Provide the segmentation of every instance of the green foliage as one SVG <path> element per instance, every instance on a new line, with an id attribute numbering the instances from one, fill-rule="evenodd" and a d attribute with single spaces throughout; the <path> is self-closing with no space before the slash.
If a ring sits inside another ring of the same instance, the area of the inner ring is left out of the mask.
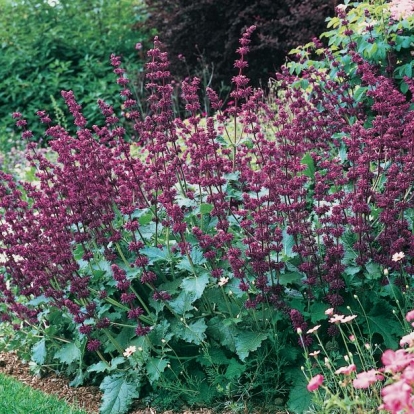
<path id="1" fill-rule="evenodd" d="M 136 390 L 139 389 L 139 384 L 135 381 L 128 381 L 123 374 L 117 374 L 105 377 L 100 386 L 100 388 L 103 392 L 103 401 L 100 410 L 100 414 L 125 414 L 128 410 L 133 399 L 139 398 L 139 392 Z"/>
<path id="2" fill-rule="evenodd" d="M 328 31 L 321 35 L 322 40 L 327 39 L 329 51 L 342 65 L 334 66 L 326 58 L 324 49 L 312 42 L 302 47 L 294 49 L 290 53 L 302 56 L 299 63 L 293 62 L 288 64 L 291 73 L 299 74 L 306 68 L 313 67 L 327 71 L 331 79 L 338 79 L 338 71 L 342 70 L 353 88 L 353 98 L 355 103 L 364 102 L 368 112 L 370 103 L 366 95 L 367 88 L 360 85 L 360 79 L 356 74 L 356 64 L 346 50 L 351 42 L 355 44 L 354 50 L 369 62 L 376 66 L 384 75 L 392 77 L 400 86 L 402 92 L 407 94 L 408 86 L 403 77 L 412 78 L 413 63 L 411 52 L 414 39 L 413 29 L 414 25 L 413 17 L 394 21 L 390 21 L 390 11 L 388 1 L 380 0 L 369 2 L 354 2 L 346 0 L 345 5 L 347 25 L 342 24 L 343 20 L 339 17 L 328 18 Z M 297 86 L 303 87 L 302 81 L 298 81 Z M 317 59 L 312 58 L 316 52 Z M 392 73 L 388 73 L 391 67 Z"/>
<path id="3" fill-rule="evenodd" d="M 10 1 L 0 2 L 0 135 L 10 134 L 12 125 L 11 113 L 17 111 L 23 112 L 33 126 L 37 123 L 36 111 L 44 109 L 59 116 L 59 109 L 54 102 L 61 102 L 60 91 L 72 89 L 84 108 L 84 112 L 93 123 L 101 119 L 94 109 L 97 99 L 109 100 L 118 93 L 110 72 L 109 55 L 115 52 L 122 54 L 125 60 L 138 70 L 142 65 L 140 56 L 134 47 L 137 42 L 145 42 L 148 36 L 143 29 L 139 31 L 133 30 L 134 24 L 145 19 L 145 14 L 139 0 L 118 0 L 99 1 L 65 0 L 53 1 L 42 0 L 34 2 L 24 0 Z M 42 128 L 36 131 L 35 139 L 40 140 Z"/>

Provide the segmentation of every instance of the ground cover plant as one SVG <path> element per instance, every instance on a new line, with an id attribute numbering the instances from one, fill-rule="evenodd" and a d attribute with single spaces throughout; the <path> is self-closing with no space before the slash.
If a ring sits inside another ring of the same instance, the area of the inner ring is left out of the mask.
<path id="1" fill-rule="evenodd" d="M 39 391 L 33 390 L 28 386 L 22 384 L 16 380 L 0 374 L 0 389 L 2 397 L 0 403 L 0 410 L 4 413 L 24 413 L 43 414 L 46 412 L 53 414 L 85 414 L 84 411 L 69 407 L 68 405 L 54 397 L 45 395 Z"/>
<path id="2" fill-rule="evenodd" d="M 214 114 L 210 116 L 201 109 L 199 78 L 187 78 L 179 85 L 187 114 L 183 120 L 174 117 L 172 96 L 176 86 L 170 78 L 168 55 L 156 37 L 146 67 L 148 113 L 142 117 L 120 56 L 110 56 L 122 98 L 122 108 L 97 101 L 104 121 L 99 125 L 89 123 L 71 90 L 61 92 L 78 131 L 72 133 L 53 121 L 46 111 L 37 112 L 55 160 L 38 152 L 35 136 L 21 113 L 12 114 L 28 143 L 28 159 L 37 170 L 35 182 L 16 182 L 10 174 L 1 173 L 0 195 L 1 315 L 9 349 L 18 348 L 36 373 L 48 368 L 66 372 L 75 386 L 91 380 L 104 391 L 101 413 L 125 413 L 136 397 L 160 408 L 206 405 L 247 412 L 261 403 L 266 411 L 285 406 L 298 413 L 324 405 L 323 398 L 342 402 L 327 406 L 339 412 L 353 412 L 346 395 L 332 378 L 332 388 L 321 388 L 325 376 L 309 359 L 310 353 L 322 352 L 331 364 L 356 366 L 346 372 L 352 377 L 373 369 L 368 385 L 385 376 L 374 371 L 397 347 L 399 339 L 409 333 L 411 317 L 403 319 L 412 306 L 414 126 L 412 65 L 413 19 L 410 10 L 396 9 L 394 3 L 376 2 L 346 3 L 330 21 L 324 37 L 294 51 L 298 60 L 276 75 L 269 95 L 251 87 L 244 73 L 254 26 L 247 28 L 240 39 L 230 102 L 224 105 L 212 88 L 205 91 Z M 364 413 L 376 408 L 370 399 L 356 407 Z M 411 383 L 406 381 L 403 392 L 411 398 Z M 356 327 L 348 333 L 341 323 Z M 305 363 L 308 380 L 299 367 Z M 392 412 L 384 395 L 384 409 Z M 391 372 L 397 375 L 405 366 Z"/>

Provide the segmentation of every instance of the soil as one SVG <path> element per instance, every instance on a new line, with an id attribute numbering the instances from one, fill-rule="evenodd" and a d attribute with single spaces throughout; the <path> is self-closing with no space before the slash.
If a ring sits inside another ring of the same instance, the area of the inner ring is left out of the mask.
<path id="1" fill-rule="evenodd" d="M 59 377 L 51 373 L 41 378 L 35 376 L 31 373 L 28 365 L 21 362 L 15 353 L 0 353 L 0 372 L 6 375 L 13 377 L 31 387 L 39 390 L 47 394 L 53 394 L 70 404 L 83 409 L 89 414 L 98 414 L 101 397 L 101 393 L 98 387 L 94 386 L 86 386 L 74 388 L 69 386 L 69 381 L 63 377 Z M 139 403 L 128 414 L 162 414 L 162 413 L 152 408 L 144 407 L 139 407 Z M 181 412 L 181 414 L 212 414 L 212 411 L 207 409 L 195 410 Z M 173 411 L 165 411 L 163 414 L 174 414 Z"/>

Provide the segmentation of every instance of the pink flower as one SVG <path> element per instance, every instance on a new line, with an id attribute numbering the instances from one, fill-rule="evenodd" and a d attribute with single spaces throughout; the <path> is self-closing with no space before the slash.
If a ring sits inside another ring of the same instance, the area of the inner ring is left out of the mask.
<path id="1" fill-rule="evenodd" d="M 334 308 L 330 308 L 328 309 L 324 312 L 324 313 L 329 316 L 332 316 L 334 311 Z"/>
<path id="2" fill-rule="evenodd" d="M 381 358 L 386 370 L 395 373 L 402 370 L 413 361 L 414 355 L 407 353 L 404 349 L 400 349 L 394 352 L 394 351 L 389 349 L 383 353 Z"/>
<path id="3" fill-rule="evenodd" d="M 414 310 L 409 311 L 406 315 L 406 319 L 409 323 L 410 322 L 414 320 Z"/>
<path id="4" fill-rule="evenodd" d="M 366 372 L 362 372 L 357 374 L 356 378 L 353 380 L 353 384 L 354 388 L 360 389 L 363 388 L 367 388 L 372 384 L 379 380 L 382 380 L 384 377 L 378 373 L 375 369 L 373 369 Z"/>
<path id="5" fill-rule="evenodd" d="M 318 374 L 312 378 L 311 379 L 308 384 L 307 387 L 308 391 L 311 392 L 312 392 L 318 389 L 322 384 L 324 380 L 324 379 L 323 375 L 319 374 Z"/>
<path id="6" fill-rule="evenodd" d="M 399 413 L 403 409 L 407 408 L 410 402 L 411 388 L 404 380 L 400 380 L 383 388 L 381 392 L 383 399 L 383 408 L 391 412 L 391 414 L 395 414 Z"/>
<path id="7" fill-rule="evenodd" d="M 412 365 L 408 366 L 407 366 L 401 376 L 401 378 L 405 380 L 405 382 L 412 386 L 414 385 L 414 366 Z"/>
<path id="8" fill-rule="evenodd" d="M 346 323 L 351 321 L 355 319 L 356 317 L 357 319 L 357 315 L 351 315 L 344 317 L 341 322 L 342 323 Z"/>
<path id="9" fill-rule="evenodd" d="M 322 325 L 318 325 L 312 328 L 307 331 L 307 334 L 311 334 L 317 331 L 321 326 Z"/>
<path id="10" fill-rule="evenodd" d="M 393 0 L 389 3 L 392 18 L 396 20 L 403 19 L 404 19 L 414 14 L 414 1 L 412 0 Z"/>
<path id="11" fill-rule="evenodd" d="M 345 316 L 343 315 L 338 315 L 336 314 L 328 320 L 330 321 L 328 322 L 338 324 L 343 322 L 343 320 Z"/>
<path id="12" fill-rule="evenodd" d="M 411 333 L 402 337 L 400 341 L 400 346 L 404 346 L 402 345 L 407 344 L 411 347 L 414 346 L 414 332 L 411 332 Z"/>
<path id="13" fill-rule="evenodd" d="M 346 367 L 342 367 L 335 371 L 335 374 L 340 374 L 349 375 L 353 372 L 356 371 L 356 368 L 355 364 L 352 364 Z"/>

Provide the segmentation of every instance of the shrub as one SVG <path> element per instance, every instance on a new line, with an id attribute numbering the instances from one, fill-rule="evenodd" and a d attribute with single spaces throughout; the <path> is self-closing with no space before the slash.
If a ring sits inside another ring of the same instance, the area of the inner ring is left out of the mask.
<path id="1" fill-rule="evenodd" d="M 233 64 L 236 57 L 235 52 L 242 29 L 254 24 L 258 28 L 252 39 L 249 67 L 246 74 L 255 86 L 261 85 L 266 86 L 269 77 L 273 77 L 275 73 L 285 61 L 288 51 L 294 47 L 306 43 L 325 29 L 324 18 L 333 15 L 337 1 L 310 0 L 304 1 L 291 0 L 287 1 L 274 1 L 204 0 L 196 2 L 189 2 L 177 0 L 145 0 L 150 14 L 145 24 L 157 29 L 170 54 L 172 73 L 177 76 L 188 71 L 192 74 L 207 66 L 209 73 L 214 75 L 212 86 L 218 88 L 229 84 L 234 73 Z M 206 76 L 206 86 L 210 79 Z"/>
<path id="2" fill-rule="evenodd" d="M 119 56 L 110 56 L 123 99 L 123 113 L 103 101 L 98 102 L 104 121 L 90 129 L 72 90 L 61 92 L 77 127 L 75 134 L 52 122 L 45 110 L 38 113 L 57 158 L 55 163 L 38 152 L 34 143 L 29 144 L 31 162 L 37 169 L 38 183 L 15 183 L 11 176 L 1 173 L 0 208 L 2 213 L 0 251 L 4 268 L 0 276 L 2 319 L 18 329 L 18 338 L 28 335 L 35 367 L 56 360 L 67 368 L 77 386 L 89 377 L 101 384 L 104 393 L 102 413 L 125 412 L 133 399 L 146 397 L 157 405 L 218 403 L 238 407 L 262 400 L 268 407 L 286 400 L 291 411 L 304 412 L 310 401 L 303 396 L 307 383 L 299 377 L 300 347 L 315 347 L 310 324 L 320 323 L 319 337 L 341 359 L 347 349 L 339 340 L 342 330 L 326 321 L 326 309 L 345 315 L 349 309 L 360 309 L 357 334 L 383 347 L 394 349 L 403 330 L 395 318 L 395 311 L 405 311 L 412 300 L 414 184 L 412 78 L 396 82 L 393 76 L 401 60 L 390 61 L 390 70 L 360 54 L 351 38 L 340 51 L 324 48 L 320 65 L 298 62 L 299 79 L 294 65 L 279 73 L 272 95 L 266 97 L 261 89 L 253 89 L 244 73 L 253 25 L 241 36 L 230 104 L 224 106 L 212 89 L 205 90 L 216 116 L 203 114 L 198 97 L 200 80 L 187 78 L 180 84 L 188 118 L 174 119 L 168 57 L 157 37 L 146 67 L 149 115 L 142 118 Z M 378 10 L 393 41 L 388 52 L 398 55 L 399 36 L 411 36 L 412 18 L 400 22 L 391 19 L 387 4 L 358 4 L 355 11 L 368 18 Z M 13 113 L 27 140 L 32 134 L 21 113 Z M 343 14 L 336 31 L 351 30 Z M 172 390 L 173 401 L 160 390 Z M 334 78 L 327 67 L 339 70 Z M 321 382 L 317 376 L 312 388 Z"/>
<path id="3" fill-rule="evenodd" d="M 85 105 L 85 112 L 92 123 L 96 121 L 94 111 L 89 109 L 88 104 L 93 103 L 100 98 L 108 99 L 116 94 L 117 89 L 108 76 L 106 64 L 110 51 L 116 49 L 128 61 L 133 61 L 138 69 L 140 59 L 133 47 L 136 43 L 145 41 L 148 35 L 144 28 L 138 31 L 132 29 L 134 24 L 145 17 L 140 3 L 132 0 L 112 1 L 51 1 L 43 0 L 34 2 L 20 0 L 0 2 L 0 120 L 0 135 L 9 135 L 11 126 L 8 120 L 13 110 L 24 111 L 30 123 L 36 130 L 36 139 L 40 139 L 42 130 L 36 126 L 36 111 L 46 105 L 51 111 L 53 106 L 53 98 L 58 98 L 61 89 L 73 88 L 80 97 L 80 102 Z"/>

